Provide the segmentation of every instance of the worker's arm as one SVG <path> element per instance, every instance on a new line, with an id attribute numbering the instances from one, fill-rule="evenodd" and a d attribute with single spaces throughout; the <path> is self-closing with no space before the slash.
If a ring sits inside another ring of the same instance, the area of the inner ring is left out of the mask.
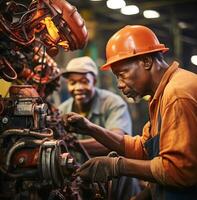
<path id="1" fill-rule="evenodd" d="M 107 155 L 111 150 L 95 140 L 96 139 L 90 138 L 88 139 L 83 139 L 79 140 L 79 141 L 85 148 L 90 155 L 94 156 L 98 156 Z M 118 129 L 112 129 L 111 131 L 114 133 L 119 134 L 121 136 L 125 134 L 122 130 Z"/>
<path id="2" fill-rule="evenodd" d="M 63 120 L 65 127 L 68 131 L 75 132 L 79 134 L 83 134 L 85 135 L 89 134 L 91 136 L 96 140 L 102 144 L 106 147 L 111 150 L 116 151 L 121 155 L 125 154 L 124 153 L 124 135 L 122 134 L 117 134 L 117 132 L 111 131 L 94 124 L 84 117 L 76 113 L 69 113 L 63 116 Z"/>
<path id="3" fill-rule="evenodd" d="M 121 157 L 117 157 L 99 156 L 101 157 L 96 157 L 89 160 L 81 166 L 78 170 L 77 175 L 81 176 L 84 179 L 88 181 L 97 182 L 106 182 L 112 178 L 114 177 L 118 177 L 123 175 L 125 176 L 129 176 L 138 178 L 152 182 L 156 182 L 156 181 L 151 172 L 150 165 L 150 161 L 146 160 L 126 159 L 128 158 Z"/>
<path id="4" fill-rule="evenodd" d="M 120 162 L 118 168 L 119 166 L 119 175 L 129 176 L 134 177 L 151 182 L 155 182 L 156 181 L 152 174 L 150 165 L 151 161 L 149 160 L 142 160 L 130 159 L 122 157 L 119 162 Z"/>

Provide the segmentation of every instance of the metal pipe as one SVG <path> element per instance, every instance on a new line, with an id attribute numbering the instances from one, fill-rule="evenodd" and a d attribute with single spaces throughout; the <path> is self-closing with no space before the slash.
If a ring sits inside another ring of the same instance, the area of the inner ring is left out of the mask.
<path id="1" fill-rule="evenodd" d="M 53 130 L 49 128 L 46 128 L 44 133 L 41 132 L 31 131 L 28 129 L 9 129 L 3 132 L 0 136 L 0 138 L 5 137 L 12 135 L 27 136 L 34 136 L 39 138 L 48 137 L 52 137 L 53 135 Z M 48 130 L 48 134 L 47 132 Z"/>

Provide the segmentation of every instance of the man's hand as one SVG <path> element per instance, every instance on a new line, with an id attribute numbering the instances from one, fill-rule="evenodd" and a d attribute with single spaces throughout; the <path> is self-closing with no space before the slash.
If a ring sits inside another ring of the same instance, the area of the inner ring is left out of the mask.
<path id="1" fill-rule="evenodd" d="M 74 132 L 80 134 L 87 134 L 89 132 L 89 128 L 90 124 L 93 124 L 90 121 L 81 115 L 73 112 L 66 114 L 62 116 L 63 126 L 64 124 L 65 129 L 69 132 Z"/>
<path id="2" fill-rule="evenodd" d="M 78 175 L 83 179 L 87 181 L 96 182 L 106 182 L 111 179 L 111 178 L 120 176 L 120 169 L 119 171 L 120 159 L 121 161 L 122 157 L 117 157 L 99 156 L 101 157 L 96 157 L 89 160 L 82 165 L 77 171 L 76 175 Z"/>

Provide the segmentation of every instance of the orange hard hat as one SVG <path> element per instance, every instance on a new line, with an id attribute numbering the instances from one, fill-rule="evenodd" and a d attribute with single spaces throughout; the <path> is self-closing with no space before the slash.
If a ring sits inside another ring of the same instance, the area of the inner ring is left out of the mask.
<path id="1" fill-rule="evenodd" d="M 114 34 L 109 40 L 106 47 L 106 54 L 107 62 L 102 67 L 101 65 L 101 70 L 108 70 L 111 66 L 111 64 L 124 59 L 136 56 L 159 51 L 164 52 L 168 51 L 169 49 L 164 46 L 166 45 L 160 43 L 153 31 L 148 28 L 144 26 L 138 25 L 127 25 Z"/>

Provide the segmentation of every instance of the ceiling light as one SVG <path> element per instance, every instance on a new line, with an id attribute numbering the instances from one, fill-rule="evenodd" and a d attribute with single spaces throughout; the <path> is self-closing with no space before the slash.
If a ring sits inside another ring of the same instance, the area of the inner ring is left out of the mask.
<path id="1" fill-rule="evenodd" d="M 121 8 L 121 13 L 125 15 L 133 15 L 139 13 L 139 8 L 137 6 L 133 5 L 129 5 Z"/>
<path id="2" fill-rule="evenodd" d="M 191 58 L 191 60 L 192 64 L 197 65 L 197 55 L 193 55 Z"/>
<path id="3" fill-rule="evenodd" d="M 178 22 L 178 26 L 182 29 L 184 29 L 188 28 L 187 24 L 184 22 Z"/>
<path id="4" fill-rule="evenodd" d="M 144 17 L 147 18 L 159 18 L 160 16 L 160 15 L 157 11 L 153 10 L 145 10 L 143 13 Z"/>
<path id="5" fill-rule="evenodd" d="M 125 6 L 126 6 L 126 4 L 124 0 L 107 0 L 107 2 L 106 3 L 108 8 L 113 9 L 119 9 Z"/>

